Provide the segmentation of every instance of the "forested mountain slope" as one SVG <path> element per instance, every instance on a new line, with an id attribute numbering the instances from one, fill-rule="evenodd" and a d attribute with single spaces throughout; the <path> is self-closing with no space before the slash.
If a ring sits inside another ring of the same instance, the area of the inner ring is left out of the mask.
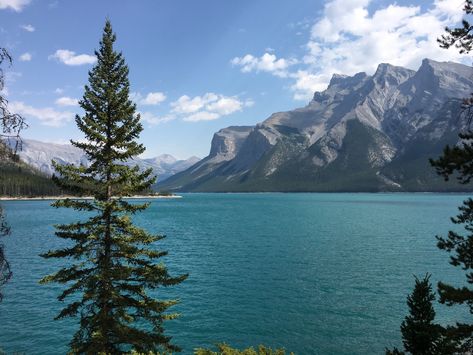
<path id="1" fill-rule="evenodd" d="M 0 196 L 5 197 L 24 197 L 47 196 L 56 195 L 60 193 L 59 189 L 55 186 L 50 177 L 44 174 L 20 160 L 5 144 L 0 143 Z"/>

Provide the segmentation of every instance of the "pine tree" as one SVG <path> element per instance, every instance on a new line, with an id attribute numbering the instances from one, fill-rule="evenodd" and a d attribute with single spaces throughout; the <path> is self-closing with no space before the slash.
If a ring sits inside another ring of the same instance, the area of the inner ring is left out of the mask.
<path id="1" fill-rule="evenodd" d="M 405 350 L 415 355 L 428 355 L 435 353 L 435 346 L 440 336 L 440 327 L 433 323 L 435 317 L 435 313 L 432 302 L 436 299 L 432 291 L 432 287 L 429 281 L 430 275 L 426 275 L 421 281 L 415 276 L 415 286 L 412 294 L 407 297 L 407 304 L 409 308 L 409 314 L 401 324 L 401 331 Z"/>
<path id="2" fill-rule="evenodd" d="M 85 136 L 86 142 L 71 141 L 73 145 L 82 149 L 90 160 L 90 167 L 54 164 L 59 176 L 54 176 L 55 182 L 63 189 L 83 196 L 92 195 L 94 200 L 67 199 L 54 202 L 53 206 L 70 208 L 87 213 L 88 220 L 57 226 L 56 236 L 70 241 L 67 247 L 43 254 L 44 258 L 66 258 L 75 262 L 44 278 L 41 282 L 55 282 L 68 285 L 58 298 L 60 302 L 74 295 L 71 301 L 56 318 L 80 316 L 80 327 L 70 342 L 71 353 L 102 354 L 124 353 L 133 350 L 140 352 L 179 351 L 179 347 L 171 343 L 170 337 L 164 334 L 163 324 L 165 320 L 175 318 L 177 314 L 167 313 L 167 309 L 176 304 L 178 300 L 158 300 L 147 294 L 149 290 L 175 285 L 183 281 L 188 276 L 171 277 L 163 264 L 157 261 L 168 253 L 156 249 L 156 242 L 164 237 L 152 235 L 132 224 L 131 216 L 147 208 L 148 204 L 131 204 L 123 198 L 138 193 L 150 187 L 155 182 L 151 169 L 141 172 L 137 166 L 133 167 L 125 166 L 123 162 L 142 153 L 145 147 L 135 142 L 143 128 L 136 107 L 129 98 L 128 68 L 121 53 L 116 52 L 113 47 L 116 37 L 108 20 L 106 21 L 99 50 L 95 52 L 97 63 L 89 73 L 89 81 L 80 104 L 86 114 L 76 117 L 76 123 Z"/>
<path id="3" fill-rule="evenodd" d="M 460 267 L 465 271 L 466 275 L 467 286 L 455 287 L 443 282 L 438 283 L 438 289 L 440 297 L 440 302 L 449 306 L 458 305 L 467 305 L 471 315 L 473 312 L 473 199 L 469 198 L 459 207 L 460 213 L 456 218 L 452 218 L 453 223 L 464 227 L 467 234 L 463 235 L 455 231 L 450 231 L 446 237 L 437 237 L 439 248 L 451 254 L 450 262 L 453 266 Z M 450 176 L 455 176 L 461 184 L 469 184 L 473 176 L 473 133 L 471 126 L 473 115 L 473 92 L 470 97 L 463 100 L 463 112 L 466 123 L 466 129 L 458 135 L 461 143 L 453 147 L 448 146 L 443 150 L 443 155 L 436 160 L 431 160 L 432 166 L 436 168 L 438 174 L 448 180 Z M 460 28 L 446 28 L 447 33 L 438 40 L 441 47 L 447 49 L 454 46 L 462 53 L 469 53 L 473 48 L 473 27 L 468 20 L 464 19 Z M 459 323 L 448 328 L 448 339 L 459 344 L 459 351 L 473 352 L 473 323 Z M 467 16 L 473 15 L 473 0 L 466 0 L 464 7 L 464 11 Z"/>
<path id="4" fill-rule="evenodd" d="M 438 350 L 438 346 L 441 342 L 442 334 L 442 327 L 434 323 L 435 313 L 432 302 L 436 299 L 429 280 L 431 275 L 426 275 L 421 281 L 415 276 L 415 286 L 413 292 L 407 298 L 407 303 L 409 310 L 409 315 L 407 315 L 401 325 L 401 332 L 403 339 L 404 350 L 414 355 L 424 355 L 439 354 Z M 387 354 L 401 354 L 404 353 L 395 348 L 392 352 L 387 351 Z"/>
<path id="5" fill-rule="evenodd" d="M 473 28 L 469 21 L 465 17 L 462 21 L 462 27 L 452 28 L 448 27 L 445 29 L 447 33 L 439 38 L 438 41 L 441 48 L 447 49 L 453 46 L 459 49 L 459 52 L 463 54 L 471 51 L 473 44 Z M 466 0 L 464 4 L 464 11 L 467 16 L 473 14 L 473 0 Z"/>

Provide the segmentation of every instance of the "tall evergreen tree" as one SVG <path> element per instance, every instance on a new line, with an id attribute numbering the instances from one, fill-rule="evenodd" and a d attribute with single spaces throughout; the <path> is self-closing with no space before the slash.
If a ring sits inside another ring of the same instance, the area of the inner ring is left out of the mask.
<path id="1" fill-rule="evenodd" d="M 401 324 L 401 331 L 403 338 L 404 349 L 414 355 L 427 355 L 435 353 L 437 343 L 441 334 L 441 327 L 434 323 L 435 313 L 432 302 L 436 299 L 432 291 L 432 287 L 429 280 L 431 275 L 426 275 L 421 281 L 415 276 L 415 286 L 412 294 L 407 297 L 407 304 L 409 308 L 409 314 Z"/>
<path id="2" fill-rule="evenodd" d="M 440 302 L 449 306 L 458 305 L 466 305 L 469 309 L 471 315 L 473 312 L 473 199 L 469 198 L 459 207 L 460 213 L 456 218 L 452 218 L 453 223 L 464 227 L 466 233 L 462 235 L 456 231 L 450 231 L 446 237 L 438 237 L 438 247 L 451 254 L 450 263 L 454 266 L 462 268 L 466 274 L 467 285 L 462 287 L 456 287 L 443 282 L 438 283 L 438 289 L 440 296 Z M 463 100 L 463 111 L 466 124 L 465 131 L 459 134 L 460 143 L 452 147 L 447 146 L 443 151 L 443 155 L 436 160 L 431 160 L 431 164 L 436 168 L 438 174 L 447 180 L 454 175 L 461 184 L 469 184 L 473 176 L 473 133 L 471 126 L 473 115 L 473 92 L 470 97 Z M 446 33 L 438 40 L 441 47 L 447 49 L 454 46 L 462 53 L 469 53 L 473 48 L 473 25 L 467 20 L 473 13 L 473 0 L 466 0 L 464 7 L 465 17 L 462 22 L 462 26 L 457 28 L 446 28 Z M 448 328 L 448 338 L 453 342 L 458 342 L 459 346 L 458 351 L 473 352 L 473 323 L 459 323 Z"/>
<path id="3" fill-rule="evenodd" d="M 421 281 L 415 276 L 415 286 L 413 292 L 407 298 L 407 303 L 409 310 L 409 315 L 407 315 L 401 325 L 401 332 L 403 340 L 404 350 L 409 353 L 415 355 L 424 355 L 439 354 L 439 346 L 441 342 L 442 329 L 439 325 L 434 323 L 435 313 L 432 302 L 436 299 L 429 280 L 431 275 L 426 275 Z M 395 348 L 393 351 L 387 351 L 387 354 L 395 355 L 404 353 Z"/>
<path id="4" fill-rule="evenodd" d="M 148 189 L 155 180 L 150 169 L 140 173 L 138 166 L 130 167 L 122 163 L 127 160 L 142 153 L 146 149 L 135 141 L 142 130 L 139 114 L 136 114 L 136 106 L 129 99 L 128 68 L 121 53 L 116 52 L 113 47 L 116 37 L 108 20 L 105 25 L 99 51 L 95 52 L 97 63 L 89 73 L 89 85 L 85 86 L 85 92 L 80 105 L 86 113 L 82 116 L 76 115 L 76 122 L 80 130 L 85 134 L 86 142 L 71 141 L 73 145 L 85 151 L 91 166 L 54 165 L 58 175 L 53 178 L 62 189 L 82 195 L 92 195 L 94 200 L 65 199 L 54 203 L 54 207 L 64 207 L 87 212 L 88 220 L 57 226 L 56 236 L 70 241 L 66 247 L 43 254 L 44 258 L 67 258 L 75 262 L 44 278 L 41 282 L 57 282 L 68 286 L 57 298 L 61 301 L 75 294 L 71 301 L 56 318 L 80 316 L 80 327 L 70 342 L 71 352 L 93 354 L 99 353 L 112 354 L 124 353 L 133 349 L 139 352 L 180 351 L 179 347 L 171 343 L 170 337 L 164 334 L 163 322 L 178 315 L 166 311 L 178 300 L 157 300 L 148 294 L 149 290 L 175 285 L 183 281 L 188 276 L 171 277 L 166 268 L 158 259 L 166 255 L 165 251 L 157 250 L 156 242 L 164 237 L 152 235 L 132 224 L 131 216 L 147 208 L 147 204 L 131 204 L 123 198 Z"/>

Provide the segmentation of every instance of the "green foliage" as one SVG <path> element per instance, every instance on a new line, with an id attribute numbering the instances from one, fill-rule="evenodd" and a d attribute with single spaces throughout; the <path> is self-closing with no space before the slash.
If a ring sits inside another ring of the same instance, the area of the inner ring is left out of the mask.
<path id="1" fill-rule="evenodd" d="M 180 351 L 179 347 L 171 343 L 171 337 L 164 335 L 164 321 L 175 318 L 177 314 L 167 312 L 168 308 L 176 304 L 178 300 L 158 300 L 148 295 L 148 291 L 179 284 L 188 276 L 171 277 L 163 264 L 157 261 L 168 253 L 157 249 L 157 242 L 165 237 L 150 234 L 132 223 L 132 215 L 147 208 L 148 204 L 132 204 L 122 199 L 148 189 L 155 180 L 151 169 L 141 172 L 138 167 L 130 167 L 123 164 L 127 159 L 142 154 L 144 147 L 136 142 L 142 129 L 136 107 L 129 99 L 128 69 L 121 53 L 117 53 L 112 47 L 116 38 L 107 20 L 99 50 L 95 52 L 98 62 L 89 73 L 89 85 L 85 86 L 85 92 L 80 104 L 85 112 L 84 116 L 76 116 L 76 123 L 85 136 L 85 142 L 72 142 L 73 146 L 83 149 L 90 163 L 90 167 L 54 164 L 58 175 L 52 178 L 62 190 L 82 196 L 93 196 L 94 200 L 67 199 L 54 202 L 53 206 L 70 208 L 87 213 L 89 219 L 56 226 L 56 236 L 69 241 L 66 247 L 41 255 L 46 258 L 65 258 L 73 263 L 42 279 L 41 283 L 54 282 L 68 286 L 58 297 L 59 301 L 71 300 L 55 319 L 79 316 L 81 325 L 70 343 L 72 353 L 96 353 L 113 354 L 126 353 L 132 350 L 141 353 L 165 351 Z"/>
<path id="2" fill-rule="evenodd" d="M 447 146 L 444 148 L 443 155 L 436 160 L 431 159 L 430 162 L 436 169 L 438 174 L 442 176 L 447 182 L 450 176 L 456 172 L 458 172 L 456 178 L 460 184 L 469 184 L 473 176 L 473 132 L 467 132 L 465 133 L 460 133 L 459 136 L 462 141 L 462 146 L 457 145 L 453 147 Z"/>
<path id="3" fill-rule="evenodd" d="M 0 196 L 17 197 L 28 197 L 49 196 L 53 196 L 61 194 L 61 190 L 56 186 L 50 178 L 33 169 L 22 162 L 0 162 Z"/>
<path id="4" fill-rule="evenodd" d="M 463 225 L 466 231 L 466 235 L 462 235 L 454 231 L 449 231 L 447 237 L 437 237 L 439 248 L 448 252 L 451 254 L 450 261 L 451 265 L 460 267 L 466 272 L 467 286 L 459 287 L 455 287 L 443 282 L 439 282 L 438 287 L 440 298 L 440 302 L 449 306 L 458 305 L 467 305 L 471 314 L 473 314 L 473 248 L 473 201 L 471 198 L 463 202 L 463 205 L 459 207 L 460 213 L 456 218 L 452 218 L 452 222 L 459 225 Z M 452 342 L 460 342 L 462 350 L 469 350 L 473 349 L 473 324 L 456 323 L 456 325 L 448 328 L 448 336 Z"/>
<path id="5" fill-rule="evenodd" d="M 471 315 L 473 313 L 473 201 L 470 197 L 459 207 L 460 213 L 456 218 L 452 218 L 453 223 L 464 227 L 465 231 L 464 235 L 451 230 L 446 237 L 437 237 L 439 248 L 450 253 L 450 263 L 454 266 L 462 268 L 466 275 L 467 286 L 457 287 L 439 281 L 438 288 L 440 296 L 440 302 L 449 306 L 458 305 L 467 305 Z M 469 184 L 473 176 L 473 133 L 471 126 L 473 115 L 473 95 L 463 101 L 464 117 L 468 124 L 467 131 L 459 134 L 462 144 L 453 147 L 447 146 L 444 150 L 442 156 L 436 160 L 430 160 L 431 164 L 436 168 L 438 174 L 448 180 L 453 174 L 461 184 Z M 463 20 L 462 27 L 452 29 L 446 28 L 447 33 L 438 40 L 441 47 L 446 48 L 454 46 L 462 53 L 469 53 L 473 47 L 473 28 L 467 20 Z M 448 327 L 445 336 L 447 347 L 453 347 L 458 346 L 457 352 L 471 352 L 473 348 L 473 323 L 457 323 L 453 326 Z M 473 14 L 473 0 L 466 0 L 464 8 L 465 15 Z"/>
<path id="6" fill-rule="evenodd" d="M 453 354 L 456 350 L 455 344 L 446 336 L 447 330 L 434 322 L 435 316 L 435 311 L 433 307 L 433 302 L 435 298 L 430 281 L 430 275 L 427 274 L 422 280 L 415 277 L 415 286 L 413 292 L 407 298 L 407 303 L 409 310 L 409 315 L 407 315 L 401 325 L 401 331 L 403 340 L 404 352 L 396 348 L 392 350 L 386 350 L 386 355 L 396 355 L 408 353 L 415 355 Z"/>
<path id="7" fill-rule="evenodd" d="M 273 350 L 270 348 L 263 345 L 259 345 L 256 351 L 253 347 L 242 350 L 232 348 L 226 344 L 217 344 L 217 351 L 213 351 L 209 349 L 204 349 L 200 348 L 195 350 L 194 354 L 197 355 L 285 355 L 286 351 L 283 349 L 277 349 Z M 289 354 L 293 354 L 292 352 Z"/>
<path id="8" fill-rule="evenodd" d="M 453 46 L 458 48 L 460 53 L 469 53 L 473 46 L 473 28 L 469 21 L 463 18 L 462 22 L 462 26 L 457 28 L 446 28 L 446 34 L 441 36 L 438 40 L 440 47 L 447 49 Z M 467 16 L 473 14 L 473 0 L 466 0 L 464 6 L 464 11 Z"/>
<path id="9" fill-rule="evenodd" d="M 401 331 L 403 338 L 403 342 L 405 350 L 413 354 L 432 354 L 435 350 L 435 345 L 440 336 L 441 330 L 440 326 L 434 323 L 435 313 L 432 303 L 436 298 L 432 291 L 432 287 L 429 281 L 430 275 L 426 275 L 421 281 L 415 276 L 415 286 L 412 294 L 407 297 L 407 304 L 409 308 L 409 314 L 401 324 Z"/>

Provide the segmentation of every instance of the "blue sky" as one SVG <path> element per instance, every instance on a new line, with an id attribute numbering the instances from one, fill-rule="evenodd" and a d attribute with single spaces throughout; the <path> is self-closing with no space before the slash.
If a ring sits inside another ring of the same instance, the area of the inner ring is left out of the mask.
<path id="1" fill-rule="evenodd" d="M 292 1 L 254 0 L 225 1 L 217 0 L 120 0 L 82 1 L 50 0 L 0 0 L 0 46 L 8 48 L 14 59 L 13 67 L 7 68 L 6 94 L 13 110 L 22 114 L 31 126 L 24 133 L 24 137 L 53 142 L 64 142 L 82 137 L 73 120 L 74 114 L 82 112 L 76 104 L 94 61 L 93 52 L 98 46 L 105 19 L 109 18 L 117 35 L 116 48 L 122 51 L 130 68 L 130 80 L 134 98 L 142 115 L 144 128 L 141 139 L 147 148 L 146 157 L 168 153 L 180 158 L 208 155 L 213 132 L 231 125 L 255 125 L 273 113 L 307 105 L 315 90 L 324 90 L 333 72 L 351 75 L 362 70 L 372 74 L 380 62 L 387 62 L 416 69 L 425 56 L 437 60 L 466 61 L 453 50 L 440 50 L 435 41 L 445 26 L 457 23 L 462 17 L 462 0 L 404 1 L 367 0 Z"/>

